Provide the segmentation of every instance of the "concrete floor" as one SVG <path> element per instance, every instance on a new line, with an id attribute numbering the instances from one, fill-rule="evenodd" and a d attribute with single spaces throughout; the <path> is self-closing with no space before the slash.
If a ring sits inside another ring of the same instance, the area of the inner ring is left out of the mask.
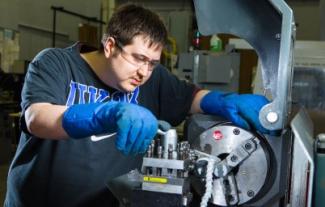
<path id="1" fill-rule="evenodd" d="M 6 181 L 9 165 L 2 165 L 4 164 L 0 165 L 0 206 L 3 206 L 5 196 L 6 192 Z"/>

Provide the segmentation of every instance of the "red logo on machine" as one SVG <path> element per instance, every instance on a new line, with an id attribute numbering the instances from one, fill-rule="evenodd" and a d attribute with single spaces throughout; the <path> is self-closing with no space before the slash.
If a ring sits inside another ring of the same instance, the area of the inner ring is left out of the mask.
<path id="1" fill-rule="evenodd" d="M 215 140 L 221 140 L 223 137 L 223 135 L 221 131 L 219 130 L 217 130 L 213 132 L 213 136 Z"/>

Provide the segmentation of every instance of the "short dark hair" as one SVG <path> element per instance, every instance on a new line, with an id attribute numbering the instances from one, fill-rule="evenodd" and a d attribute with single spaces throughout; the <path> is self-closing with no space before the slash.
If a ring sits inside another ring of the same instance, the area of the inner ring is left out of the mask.
<path id="1" fill-rule="evenodd" d="M 102 39 L 102 43 L 104 44 L 108 37 L 113 37 L 118 39 L 123 45 L 127 45 L 132 43 L 133 38 L 138 35 L 144 35 L 144 37 L 149 38 L 150 44 L 160 44 L 164 47 L 167 41 L 167 31 L 165 26 L 162 20 L 157 14 L 150 10 L 140 6 L 132 4 L 126 4 L 119 7 L 114 13 L 108 23 L 106 31 Z"/>

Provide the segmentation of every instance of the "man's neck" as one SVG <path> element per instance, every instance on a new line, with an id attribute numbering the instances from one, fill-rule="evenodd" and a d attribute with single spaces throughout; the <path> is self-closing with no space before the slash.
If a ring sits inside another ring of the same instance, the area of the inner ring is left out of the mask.
<path id="1" fill-rule="evenodd" d="M 80 54 L 82 58 L 86 61 L 95 74 L 100 78 L 104 76 L 102 75 L 106 70 L 107 72 L 107 61 L 103 52 L 95 51 L 87 53 L 82 53 Z M 102 81 L 106 82 L 103 80 L 102 80 Z"/>

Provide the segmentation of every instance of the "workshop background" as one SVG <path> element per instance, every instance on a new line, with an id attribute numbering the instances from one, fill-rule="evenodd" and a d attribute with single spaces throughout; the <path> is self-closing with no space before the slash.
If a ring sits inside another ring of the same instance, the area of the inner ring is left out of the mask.
<path id="1" fill-rule="evenodd" d="M 161 15 L 165 22 L 169 32 L 169 43 L 162 57 L 162 63 L 171 71 L 183 79 L 194 82 L 206 88 L 214 88 L 229 91 L 236 91 L 240 93 L 254 92 L 258 89 L 256 85 L 260 80 L 256 74 L 258 74 L 258 57 L 252 48 L 244 41 L 227 34 L 220 34 L 216 36 L 202 36 L 197 31 L 192 0 L 136 0 L 132 1 L 122 0 L 72 0 L 68 1 L 60 0 L 0 0 L 0 7 L 0 112 L 0 203 L 3 203 L 6 190 L 6 179 L 8 168 L 18 142 L 20 131 L 18 122 L 20 109 L 20 94 L 28 64 L 40 50 L 50 47 L 65 47 L 77 41 L 87 42 L 95 46 L 99 45 L 101 35 L 107 21 L 116 7 L 124 2 L 132 2 L 143 5 L 156 11 Z M 294 101 L 299 102 L 307 107 L 314 121 L 316 134 L 324 131 L 321 124 L 325 116 L 325 94 L 324 90 L 325 72 L 325 0 L 288 0 L 287 2 L 293 10 L 297 29 L 295 55 L 295 67 L 298 74 L 294 77 L 293 90 Z M 205 71 L 196 76 L 189 70 L 194 66 L 191 62 L 193 49 L 206 54 L 206 58 L 211 59 L 211 65 L 205 65 Z M 305 74 L 306 68 L 316 67 L 309 74 Z M 217 66 L 224 70 L 214 70 Z"/>

